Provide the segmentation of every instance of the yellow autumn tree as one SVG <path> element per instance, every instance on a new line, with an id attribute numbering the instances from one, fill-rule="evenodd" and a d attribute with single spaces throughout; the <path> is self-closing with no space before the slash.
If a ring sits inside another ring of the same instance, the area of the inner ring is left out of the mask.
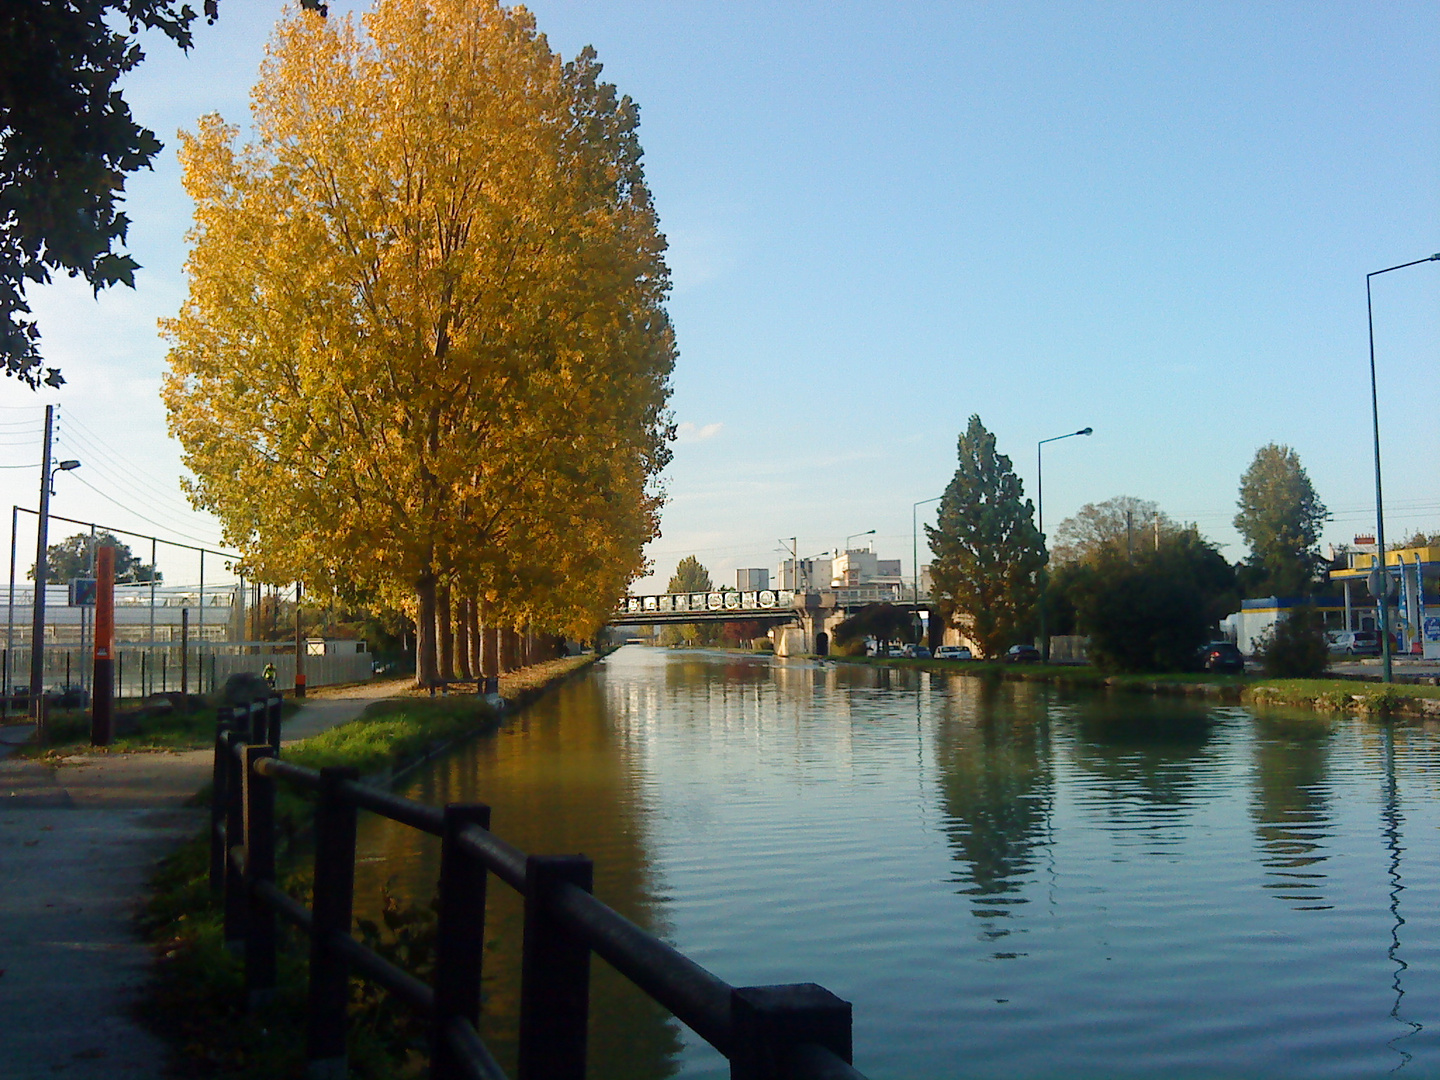
<path id="1" fill-rule="evenodd" d="M 525 10 L 482 0 L 380 0 L 360 22 L 292 11 L 278 26 L 252 98 L 254 141 L 237 147 L 238 130 L 212 115 L 181 139 L 184 182 L 195 203 L 187 301 L 163 327 L 172 344 L 164 393 L 171 429 L 182 442 L 197 504 L 216 513 L 255 574 L 271 580 L 301 580 L 313 588 L 414 596 L 420 681 L 434 680 L 436 583 L 462 579 L 523 609 L 533 562 L 549 559 L 596 623 L 642 564 L 641 546 L 657 532 L 655 477 L 669 459 L 668 394 L 675 345 L 663 304 L 669 288 L 663 238 L 644 182 L 635 105 L 602 81 L 592 50 L 562 64 Z M 538 535 L 550 540 L 527 552 L 522 546 Z"/>

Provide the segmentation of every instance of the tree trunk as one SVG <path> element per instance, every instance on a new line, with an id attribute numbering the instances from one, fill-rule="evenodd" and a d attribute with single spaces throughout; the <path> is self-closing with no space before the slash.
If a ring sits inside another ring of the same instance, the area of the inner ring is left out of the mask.
<path id="1" fill-rule="evenodd" d="M 482 658 L 481 667 L 482 673 L 488 678 L 498 676 L 501 671 L 500 648 L 500 636 L 499 627 L 487 621 L 483 626 Z"/>
<path id="2" fill-rule="evenodd" d="M 519 639 L 515 630 L 510 627 L 506 627 L 501 630 L 500 643 L 500 660 L 502 672 L 509 672 L 515 670 L 518 666 L 518 645 Z"/>
<path id="3" fill-rule="evenodd" d="M 462 681 L 472 680 L 470 632 L 471 601 L 468 596 L 463 596 L 458 603 L 454 621 L 455 627 L 455 642 L 456 664 L 459 677 Z"/>
<path id="4" fill-rule="evenodd" d="M 435 684 L 439 678 L 436 663 L 436 576 L 427 573 L 419 576 L 416 582 L 417 610 L 416 629 L 416 685 L 422 688 Z"/>
<path id="5" fill-rule="evenodd" d="M 467 601 L 466 609 L 467 613 L 467 629 L 469 641 L 469 659 L 470 669 L 474 677 L 478 680 L 482 675 L 482 647 L 479 617 L 480 607 L 480 599 L 476 596 L 471 596 Z"/>
<path id="6" fill-rule="evenodd" d="M 447 583 L 437 587 L 436 623 L 438 642 L 440 679 L 447 682 L 455 680 L 454 655 L 454 638 L 451 605 L 451 586 Z"/>

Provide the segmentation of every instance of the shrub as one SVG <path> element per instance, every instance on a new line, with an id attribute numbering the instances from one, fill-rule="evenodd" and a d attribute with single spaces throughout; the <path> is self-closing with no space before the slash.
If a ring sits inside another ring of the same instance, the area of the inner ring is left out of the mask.
<path id="1" fill-rule="evenodd" d="M 1163 672 L 1184 670 L 1193 663 L 1195 651 L 1204 641 L 1208 630 L 1204 595 L 1191 582 L 1171 575 L 1149 561 L 1132 564 L 1113 560 L 1082 575 L 1072 588 L 1080 628 L 1090 634 L 1089 655 L 1098 668 L 1122 672 Z"/>
<path id="2" fill-rule="evenodd" d="M 1288 616 L 1280 620 L 1262 640 L 1257 650 L 1267 676 L 1283 678 L 1316 678 L 1324 676 L 1329 660 L 1328 642 L 1325 636 L 1323 618 L 1314 608 L 1307 605 L 1292 609 Z"/>

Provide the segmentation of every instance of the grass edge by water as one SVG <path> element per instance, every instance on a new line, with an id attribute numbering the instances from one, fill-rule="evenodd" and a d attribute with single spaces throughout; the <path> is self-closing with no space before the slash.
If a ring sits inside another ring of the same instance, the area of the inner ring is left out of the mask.
<path id="1" fill-rule="evenodd" d="M 225 947 L 222 912 L 208 886 L 208 836 L 202 832 L 164 859 L 152 878 L 138 925 L 154 956 L 152 974 L 136 1012 L 144 1024 L 171 1046 L 175 1076 L 255 1079 L 305 1076 L 306 939 L 288 928 L 282 929 L 278 985 L 272 1000 L 251 1011 L 246 1008 L 242 959 Z M 389 782 L 408 769 L 462 741 L 495 729 L 503 719 L 474 694 L 433 697 L 415 696 L 376 700 L 357 718 L 297 744 L 284 758 L 307 767 L 352 766 L 374 781 Z M 400 1009 L 357 980 L 352 980 L 351 1075 L 369 1080 L 387 1080 L 415 1076 L 421 1057 L 412 1046 L 414 1027 Z M 587 654 L 524 669 L 501 678 L 501 691 L 514 710 L 523 707 L 602 658 L 603 654 Z M 283 842 L 309 827 L 311 799 L 282 787 L 277 794 L 277 826 Z M 308 902 L 310 870 L 298 869 L 283 876 L 282 886 Z"/>
<path id="2" fill-rule="evenodd" d="M 1440 717 L 1440 686 L 1399 683 L 1387 684 L 1349 679 L 1278 679 L 1265 676 L 1217 675 L 1208 673 L 1110 674 L 1085 665 L 1018 665 L 981 661 L 951 661 L 873 657 L 833 657 L 834 662 L 899 668 L 993 680 L 1040 682 L 1069 687 L 1083 687 L 1174 696 L 1203 697 L 1232 703 L 1306 708 L 1321 713 L 1347 712 L 1370 717 Z"/>

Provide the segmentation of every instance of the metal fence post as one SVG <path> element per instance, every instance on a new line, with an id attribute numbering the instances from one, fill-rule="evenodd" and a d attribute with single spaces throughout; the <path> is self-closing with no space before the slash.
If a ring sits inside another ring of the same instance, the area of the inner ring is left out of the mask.
<path id="1" fill-rule="evenodd" d="M 311 1080 L 344 1080 L 348 1075 L 346 1039 L 349 971 L 347 962 L 328 947 L 328 939 L 335 934 L 349 935 L 352 916 L 357 811 L 355 805 L 344 798 L 340 785 L 358 778 L 358 770 L 347 767 L 322 768 L 322 784 L 315 820 L 314 892 L 310 950 L 309 1010 L 307 1038 L 308 1074 Z"/>
<path id="2" fill-rule="evenodd" d="M 241 951 L 246 930 L 245 921 L 247 903 L 242 875 L 236 871 L 230 856 L 234 848 L 245 844 L 244 783 L 241 763 L 237 758 L 236 748 L 244 743 L 243 733 L 230 730 L 224 734 L 226 782 L 224 786 L 225 820 L 224 931 L 226 946 L 232 951 Z"/>
<path id="3" fill-rule="evenodd" d="M 785 1080 L 794 1073 L 790 1058 L 793 1048 L 804 1043 L 814 1043 L 825 1047 L 847 1063 L 852 1061 L 852 1005 L 815 983 L 735 988 L 731 995 L 732 1041 L 730 1080 Z"/>
<path id="4" fill-rule="evenodd" d="M 275 789 L 273 780 L 258 773 L 254 767 L 260 760 L 273 756 L 273 749 L 265 745 L 250 745 L 245 748 L 243 771 L 245 823 L 245 882 L 248 899 L 245 945 L 245 977 L 249 1009 L 253 1010 L 266 1003 L 273 995 L 276 982 L 276 914 L 259 895 L 256 887 L 259 882 L 275 883 Z"/>
<path id="5" fill-rule="evenodd" d="M 226 860 L 226 842 L 221 833 L 221 825 L 225 820 L 227 807 L 226 790 L 229 775 L 227 767 L 229 751 L 227 738 L 230 709 L 217 709 L 217 720 L 212 778 L 212 797 L 210 811 L 211 833 L 209 877 L 212 894 L 219 895 L 224 887 Z"/>
<path id="6" fill-rule="evenodd" d="M 272 694 L 266 702 L 267 718 L 267 742 L 274 748 L 277 758 L 280 754 L 281 742 L 281 725 L 283 700 L 280 696 Z"/>
<path id="7" fill-rule="evenodd" d="M 257 701 L 253 701 L 243 707 L 250 742 L 257 744 L 268 744 L 267 716 L 264 705 Z"/>
<path id="8" fill-rule="evenodd" d="M 549 913 L 548 898 L 560 885 L 571 884 L 588 892 L 592 890 L 593 864 L 586 856 L 529 856 L 527 860 L 519 1023 L 518 1080 L 585 1080 L 589 991 L 590 948 L 587 944 L 566 932 Z"/>
<path id="9" fill-rule="evenodd" d="M 452 1020 L 463 1019 L 473 1026 L 478 1024 L 483 956 L 487 873 L 483 863 L 459 849 L 458 836 L 462 829 L 471 824 L 489 830 L 490 808 L 484 804 L 450 804 L 445 807 L 439 890 L 434 1009 L 432 1015 L 431 1076 L 436 1080 L 458 1080 L 467 1075 L 455 1062 L 445 1033 Z"/>

